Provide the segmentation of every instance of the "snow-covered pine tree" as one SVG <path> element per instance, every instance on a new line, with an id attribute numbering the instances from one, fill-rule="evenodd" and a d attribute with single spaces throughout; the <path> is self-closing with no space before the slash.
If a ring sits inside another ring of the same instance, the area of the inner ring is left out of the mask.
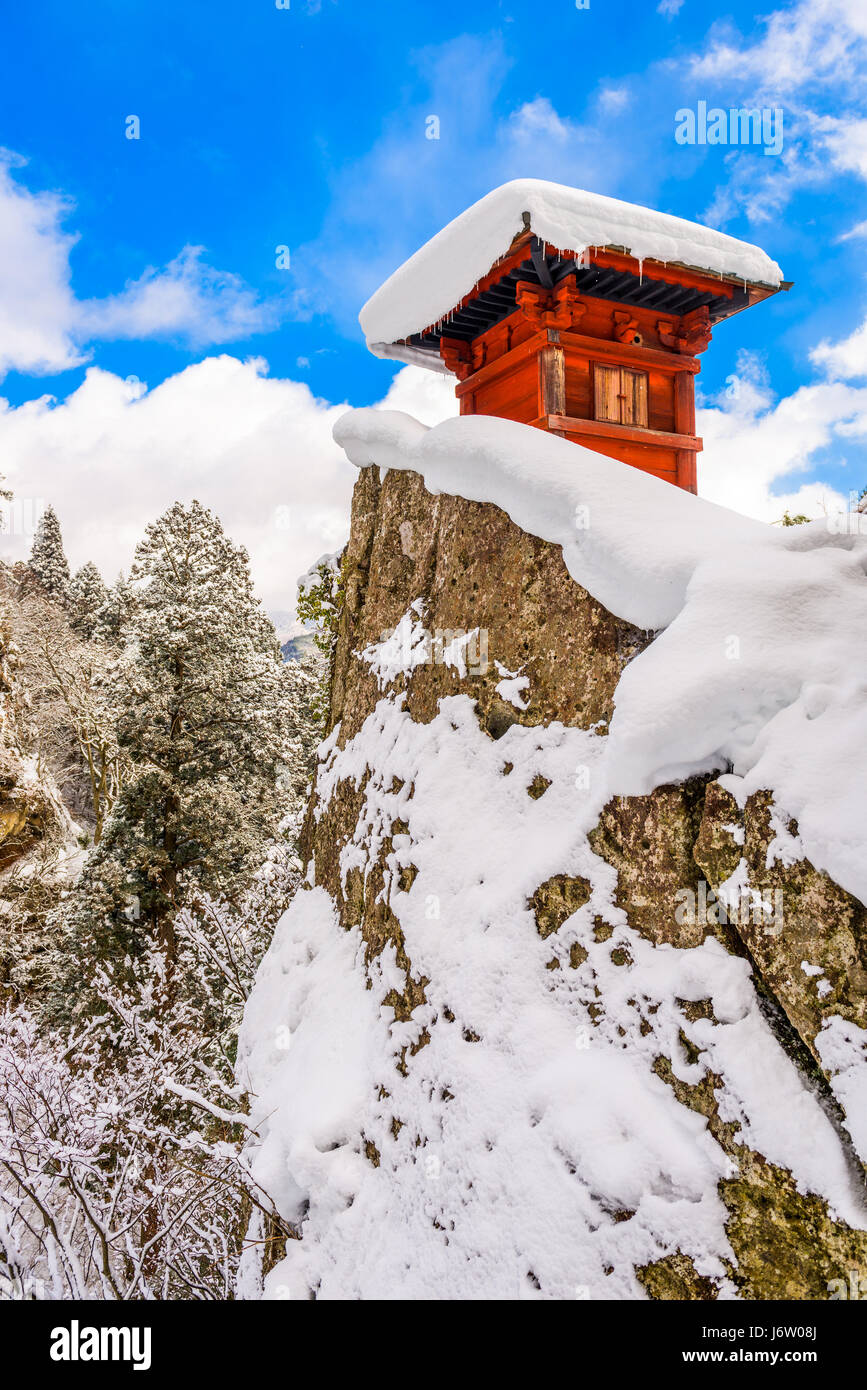
<path id="1" fill-rule="evenodd" d="M 48 596 L 58 602 L 66 602 L 70 580 L 69 566 L 65 555 L 59 521 L 52 507 L 48 505 L 43 512 L 37 525 L 32 545 L 29 566 Z"/>
<path id="2" fill-rule="evenodd" d="M 131 615 L 134 604 L 134 598 L 132 586 L 121 570 L 115 583 L 107 592 L 104 600 L 96 616 L 95 635 L 110 645 L 121 645 L 123 631 Z"/>
<path id="3" fill-rule="evenodd" d="M 28 751 L 40 774 L 55 780 L 66 807 L 81 831 L 91 831 L 96 842 L 123 780 L 125 758 L 117 743 L 115 694 L 112 678 L 117 650 L 91 636 L 88 640 L 75 630 L 73 602 L 61 608 L 47 596 L 41 585 L 13 585 L 6 600 L 10 629 L 18 651 L 21 680 L 27 699 Z"/>
<path id="4" fill-rule="evenodd" d="M 131 576 L 136 602 L 126 630 L 126 644 L 117 665 L 118 735 L 132 768 L 102 836 L 63 910 L 68 978 L 59 987 L 77 997 L 79 1011 L 95 1004 L 89 982 L 100 960 L 133 961 L 143 952 L 157 949 L 164 959 L 169 995 L 176 957 L 174 918 L 195 893 L 230 901 L 262 863 L 290 805 L 286 761 L 292 729 L 292 689 L 272 625 L 253 593 L 247 554 L 226 536 L 218 519 L 196 501 L 187 506 L 178 503 L 148 529 L 137 551 Z"/>
<path id="5" fill-rule="evenodd" d="M 96 634 L 98 616 L 109 596 L 109 592 L 96 565 L 88 561 L 76 573 L 69 584 L 70 619 L 73 629 L 88 641 Z"/>

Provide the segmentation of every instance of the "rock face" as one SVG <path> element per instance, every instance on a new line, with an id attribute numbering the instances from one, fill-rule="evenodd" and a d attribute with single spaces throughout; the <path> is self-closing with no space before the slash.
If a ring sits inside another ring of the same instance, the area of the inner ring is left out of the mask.
<path id="1" fill-rule="evenodd" d="M 419 666 L 410 685 L 406 706 L 415 720 L 426 721 L 435 713 L 438 698 L 459 691 L 469 691 L 478 702 L 481 724 L 495 738 L 513 723 L 542 724 L 556 720 L 586 728 L 610 719 L 614 691 L 622 668 L 650 637 L 614 618 L 585 591 L 578 588 L 565 569 L 559 549 L 522 532 L 498 508 L 443 495 L 432 498 L 418 475 L 387 475 L 381 486 L 376 468 L 361 471 L 353 500 L 352 529 L 344 565 L 345 602 L 341 616 L 331 704 L 331 725 L 341 722 L 343 740 L 353 736 L 377 699 L 376 679 L 352 655 L 398 625 L 412 600 L 425 597 L 427 628 L 447 633 L 483 627 L 489 648 L 503 666 L 529 676 L 534 694 L 531 708 L 522 714 L 495 690 L 502 679 L 491 661 L 488 671 L 461 681 L 455 668 L 435 663 Z"/>
<path id="2" fill-rule="evenodd" d="M 783 819 L 768 791 L 740 805 L 722 780 L 711 776 L 657 788 L 650 796 L 608 799 L 587 839 L 601 873 L 610 875 L 613 912 L 598 911 L 590 881 L 569 864 L 541 880 L 525 901 L 549 955 L 547 970 L 588 979 L 589 1016 L 597 1028 L 611 1013 L 600 953 L 626 977 L 641 942 L 649 943 L 654 968 L 713 939 L 749 978 L 770 1032 L 832 1126 L 853 1201 L 847 1213 L 747 1135 L 728 1092 L 729 1081 L 712 1067 L 713 1036 L 724 1031 L 711 999 L 680 998 L 681 1027 L 673 1042 L 647 1058 L 648 1086 L 664 1083 L 721 1160 L 718 1196 L 724 1206 L 728 1250 L 716 1275 L 700 1271 L 685 1244 L 634 1268 L 638 1284 L 653 1298 L 714 1298 L 724 1291 L 753 1299 L 823 1298 L 853 1275 L 867 1280 L 867 1232 L 860 1183 L 858 1117 L 847 1112 L 846 1068 L 836 1032 L 851 1041 L 867 1024 L 867 913 L 864 906 L 811 866 L 799 849 L 796 825 Z M 468 695 L 480 729 L 495 744 L 515 725 L 606 733 L 619 677 L 626 664 L 654 638 L 615 618 L 568 576 L 559 549 L 521 531 L 495 506 L 428 494 L 418 475 L 365 468 L 356 485 L 332 675 L 329 756 L 351 744 L 388 689 L 418 726 L 435 720 L 444 696 Z M 395 1071 L 405 1079 L 435 1028 L 449 1027 L 449 1008 L 430 1011 L 432 978 L 414 967 L 395 905 L 412 892 L 420 868 L 408 821 L 396 816 L 374 839 L 362 835 L 369 769 L 319 785 L 311 803 L 304 836 L 311 883 L 329 893 L 342 928 L 361 932 L 365 970 L 391 950 L 396 967 L 379 1001 L 400 1024 L 425 1019 L 410 1041 L 395 1047 Z M 443 634 L 440 652 L 461 633 L 481 630 L 464 649 L 465 661 L 424 660 L 386 679 L 369 653 L 414 612 L 428 633 Z M 636 1037 L 656 1039 L 653 1004 L 623 995 L 642 1020 Z M 377 1168 L 382 1160 L 382 1141 L 358 1136 L 356 1145 Z M 547 796 L 550 779 L 539 772 L 526 789 L 530 798 Z M 715 895 L 735 888 L 740 906 L 725 911 Z M 626 1205 L 611 1215 L 616 1224 L 638 1220 Z M 570 929 L 583 913 L 590 914 L 582 937 Z M 390 1122 L 396 1139 L 405 1121 L 397 1113 Z M 467 1024 L 464 1041 L 485 1041 Z M 395 777 L 393 793 L 413 796 Z M 361 845 L 351 864 L 346 850 Z"/>

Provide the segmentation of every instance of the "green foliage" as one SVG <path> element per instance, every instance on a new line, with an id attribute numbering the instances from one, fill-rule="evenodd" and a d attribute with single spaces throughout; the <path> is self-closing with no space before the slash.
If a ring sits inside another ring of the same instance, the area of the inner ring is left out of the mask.
<path id="1" fill-rule="evenodd" d="M 812 519 L 804 514 L 790 514 L 786 509 L 778 523 L 784 527 L 789 527 L 809 523 Z"/>
<path id="2" fill-rule="evenodd" d="M 314 625 L 314 641 L 327 660 L 323 665 L 311 707 L 312 714 L 321 736 L 325 733 L 328 721 L 330 691 L 339 622 L 345 594 L 345 583 L 342 564 L 343 552 L 324 555 L 298 583 L 297 615 L 302 622 Z"/>
<path id="3" fill-rule="evenodd" d="M 336 643 L 338 623 L 344 594 L 341 558 L 342 553 L 324 555 L 299 582 L 297 612 L 300 621 L 314 624 L 314 640 L 321 651 L 330 658 Z"/>

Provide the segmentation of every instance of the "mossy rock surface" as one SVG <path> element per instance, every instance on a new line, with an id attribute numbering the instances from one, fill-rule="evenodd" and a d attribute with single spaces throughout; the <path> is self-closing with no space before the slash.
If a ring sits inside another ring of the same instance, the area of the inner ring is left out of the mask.
<path id="1" fill-rule="evenodd" d="M 713 781 L 707 789 L 700 830 L 694 848 L 695 861 L 715 891 L 743 859 L 750 888 L 776 910 L 766 918 L 761 912 L 740 911 L 732 926 L 755 965 L 763 987 L 779 1005 L 800 1040 L 821 1067 L 816 1038 L 827 1019 L 837 1016 L 867 1029 L 867 908 L 804 857 L 793 857 L 798 827 L 792 822 L 784 828 L 791 841 L 788 855 L 775 847 L 780 826 L 769 791 L 751 794 L 742 813 L 733 798 Z M 735 825 L 741 829 L 742 846 L 735 845 L 730 832 Z"/>
<path id="2" fill-rule="evenodd" d="M 544 939 L 557 931 L 578 909 L 589 901 L 592 887 L 586 879 L 559 874 L 553 877 L 538 887 L 530 901 L 539 934 Z"/>

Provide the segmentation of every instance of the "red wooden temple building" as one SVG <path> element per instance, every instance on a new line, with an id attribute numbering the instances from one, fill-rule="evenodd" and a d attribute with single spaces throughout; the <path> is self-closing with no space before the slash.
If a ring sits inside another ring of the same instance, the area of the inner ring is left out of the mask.
<path id="1" fill-rule="evenodd" d="M 461 414 L 496 415 L 544 429 L 695 492 L 697 456 L 703 445 L 695 432 L 694 380 L 716 324 L 788 287 L 775 263 L 755 247 L 698 224 L 562 186 L 526 180 L 502 186 L 455 220 L 401 267 L 369 301 L 360 317 L 374 353 L 454 373 Z"/>

